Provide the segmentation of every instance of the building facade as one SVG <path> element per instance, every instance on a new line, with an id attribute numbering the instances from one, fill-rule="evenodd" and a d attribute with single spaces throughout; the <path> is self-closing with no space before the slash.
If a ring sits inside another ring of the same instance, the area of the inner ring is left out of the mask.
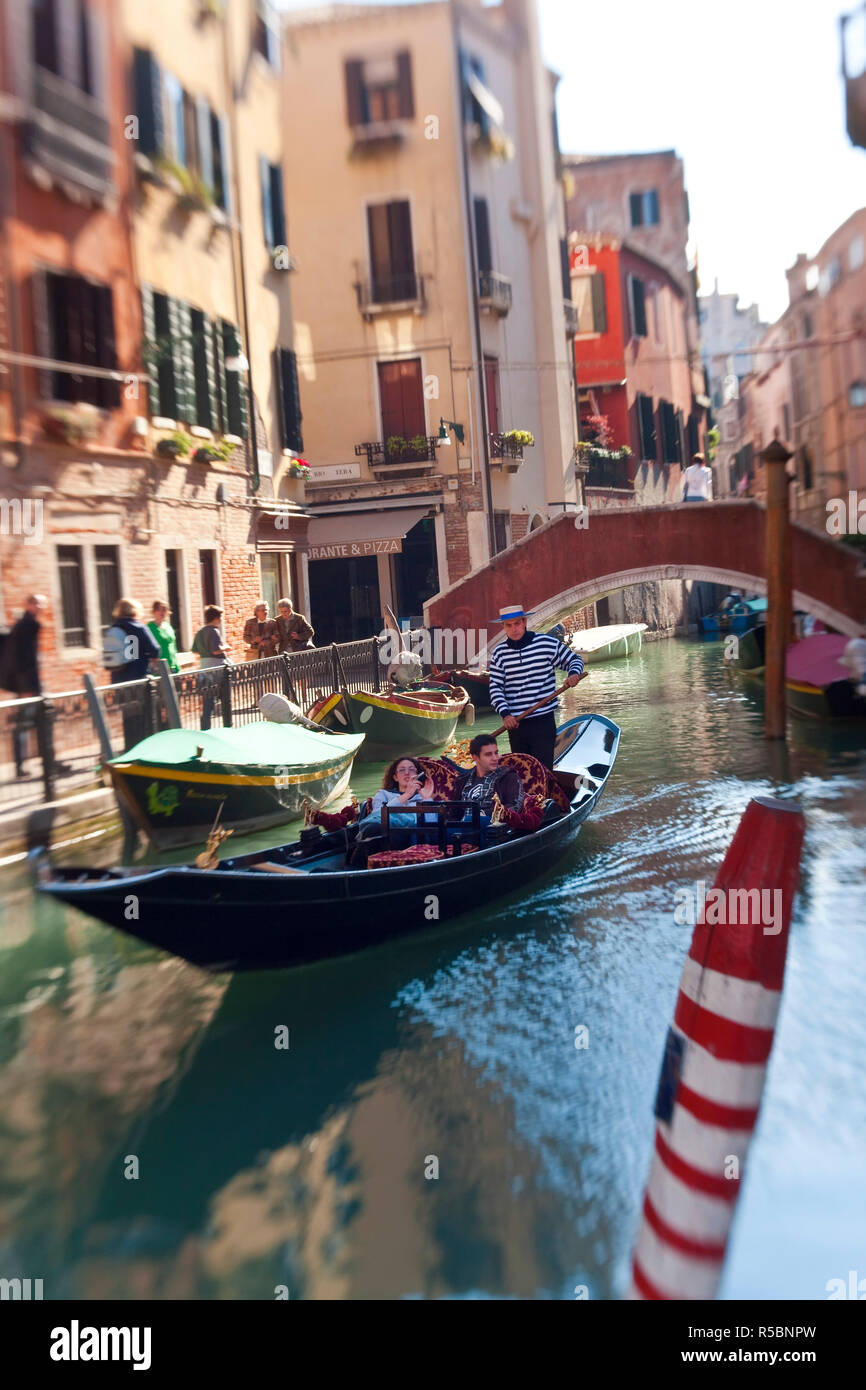
<path id="1" fill-rule="evenodd" d="M 573 342 L 580 393 L 581 437 L 591 445 L 599 417 L 607 419 L 610 438 L 606 449 L 586 448 L 589 471 L 584 479 L 589 507 L 636 501 L 643 503 L 679 500 L 683 467 L 703 443 L 702 412 L 693 408 L 685 291 L 665 266 L 616 237 L 576 232 L 570 238 L 572 297 L 578 309 L 578 331 Z"/>
<path id="2" fill-rule="evenodd" d="M 541 62 L 535 7 L 531 0 L 504 0 L 501 5 L 430 3 L 285 14 L 283 58 L 287 92 L 286 187 L 299 215 L 292 231 L 294 334 L 310 476 L 307 485 L 311 618 L 320 633 L 339 640 L 378 631 L 386 605 L 402 620 L 418 623 L 424 601 L 564 507 L 577 505 L 575 385 L 569 340 L 564 210 L 553 131 L 555 80 Z"/>
<path id="3" fill-rule="evenodd" d="M 0 539 L 4 620 L 13 620 L 28 592 L 45 592 L 50 602 L 41 645 L 48 688 L 74 688 L 84 670 L 100 672 L 103 636 L 118 596 L 169 602 L 182 647 L 188 647 L 208 601 L 224 605 L 230 642 L 264 587 L 305 599 L 304 510 L 278 500 L 285 447 L 299 443 L 287 272 L 274 267 L 262 193 L 265 166 L 280 176 L 282 133 L 278 25 L 254 0 L 232 0 L 228 6 L 176 6 L 164 0 L 3 1 L 2 139 L 8 176 L 3 182 L 4 265 L 0 344 L 6 358 L 1 401 L 7 511 L 39 503 L 40 541 L 14 534 L 7 524 Z"/>

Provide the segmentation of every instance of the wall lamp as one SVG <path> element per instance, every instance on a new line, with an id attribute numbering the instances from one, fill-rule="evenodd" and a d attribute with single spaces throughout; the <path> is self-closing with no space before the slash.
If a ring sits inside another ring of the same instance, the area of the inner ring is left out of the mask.
<path id="1" fill-rule="evenodd" d="M 450 446 L 451 442 L 448 432 L 449 429 L 453 431 L 460 445 L 464 444 L 464 430 L 463 426 L 451 421 L 446 421 L 440 416 L 440 428 L 437 440 L 437 444 L 441 446 L 445 445 Z"/>

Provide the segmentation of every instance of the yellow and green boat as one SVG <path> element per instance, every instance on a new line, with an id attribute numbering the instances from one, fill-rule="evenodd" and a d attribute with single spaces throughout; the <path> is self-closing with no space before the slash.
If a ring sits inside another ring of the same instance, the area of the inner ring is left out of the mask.
<path id="1" fill-rule="evenodd" d="M 208 730 L 176 729 L 158 732 L 104 764 L 119 803 L 158 849 L 203 842 L 218 815 L 221 826 L 243 833 L 287 822 L 301 815 L 304 799 L 318 807 L 346 790 L 355 756 L 364 741 L 363 733 L 330 734 L 263 720 L 237 727 Z"/>
<path id="2" fill-rule="evenodd" d="M 317 701 L 308 712 L 310 718 L 327 728 L 365 734 L 362 758 L 373 759 L 399 755 L 403 753 L 413 754 L 441 748 L 452 739 L 458 720 L 469 700 L 466 690 L 459 686 L 443 686 L 382 693 L 369 691 L 333 693 Z"/>

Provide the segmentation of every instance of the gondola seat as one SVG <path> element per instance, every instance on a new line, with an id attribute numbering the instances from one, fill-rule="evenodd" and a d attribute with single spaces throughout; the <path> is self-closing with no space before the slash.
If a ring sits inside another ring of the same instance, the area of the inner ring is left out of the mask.
<path id="1" fill-rule="evenodd" d="M 559 809 L 566 812 L 570 809 L 570 802 L 567 794 L 550 771 L 534 756 L 524 753 L 508 753 L 502 755 L 499 765 L 513 768 L 518 774 L 523 789 L 524 799 L 528 796 L 538 797 L 543 803 L 551 799 Z"/>

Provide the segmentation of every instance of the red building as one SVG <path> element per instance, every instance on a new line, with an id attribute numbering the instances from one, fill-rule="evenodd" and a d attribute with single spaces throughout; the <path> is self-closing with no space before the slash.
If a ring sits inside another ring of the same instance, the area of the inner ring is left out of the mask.
<path id="1" fill-rule="evenodd" d="M 694 400 L 687 322 L 689 309 L 685 287 L 664 264 L 615 235 L 575 232 L 569 238 L 572 299 L 578 306 L 578 330 L 574 349 L 580 401 L 581 435 L 589 468 L 585 481 L 590 506 L 635 500 L 646 503 L 679 500 L 682 471 L 693 453 L 702 448 L 704 413 Z M 598 438 L 598 416 L 608 419 L 609 440 Z"/>

